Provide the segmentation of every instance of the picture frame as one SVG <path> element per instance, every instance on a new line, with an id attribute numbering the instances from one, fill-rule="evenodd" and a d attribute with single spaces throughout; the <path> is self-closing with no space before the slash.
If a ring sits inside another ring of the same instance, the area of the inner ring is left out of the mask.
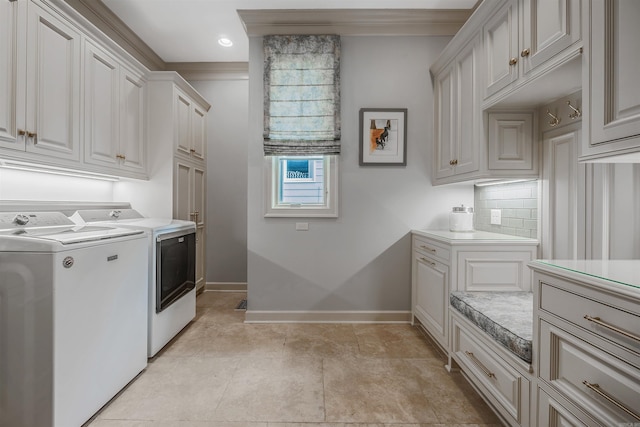
<path id="1" fill-rule="evenodd" d="M 359 162 L 360 166 L 406 166 L 407 156 L 407 108 L 361 108 L 359 115 L 360 128 L 359 135 Z"/>

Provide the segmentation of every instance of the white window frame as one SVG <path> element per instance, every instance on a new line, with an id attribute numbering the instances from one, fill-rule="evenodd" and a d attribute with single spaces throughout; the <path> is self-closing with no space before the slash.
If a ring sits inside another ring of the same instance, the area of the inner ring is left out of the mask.
<path id="1" fill-rule="evenodd" d="M 287 156 L 265 156 L 265 187 L 264 191 L 265 199 L 265 217 L 297 217 L 301 218 L 310 217 L 325 217 L 334 218 L 338 217 L 338 160 L 336 155 L 324 155 L 324 174 L 325 202 L 323 205 L 313 204 L 278 204 L 278 186 L 280 181 L 278 175 L 280 157 L 289 157 Z"/>

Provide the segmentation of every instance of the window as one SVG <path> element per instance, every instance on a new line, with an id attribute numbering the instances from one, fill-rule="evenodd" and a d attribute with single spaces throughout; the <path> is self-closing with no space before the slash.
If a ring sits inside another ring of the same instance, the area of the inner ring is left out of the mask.
<path id="1" fill-rule="evenodd" d="M 337 217 L 338 177 L 337 156 L 340 152 L 340 37 L 335 35 L 277 35 L 264 37 L 264 150 L 267 175 L 265 179 L 265 216 L 314 217 Z"/>
<path id="2" fill-rule="evenodd" d="M 337 161 L 336 156 L 266 156 L 267 166 L 267 172 L 265 194 L 266 203 L 265 216 L 270 217 L 337 217 Z"/>
<path id="3" fill-rule="evenodd" d="M 280 156 L 279 159 L 279 166 L 282 170 L 281 177 L 283 183 L 290 184 L 290 188 L 296 188 L 298 183 L 308 182 L 312 182 L 318 185 L 321 185 L 323 181 L 323 177 L 322 170 L 320 170 L 320 174 L 316 173 L 316 168 L 322 168 L 322 157 L 309 157 L 303 158 Z"/>

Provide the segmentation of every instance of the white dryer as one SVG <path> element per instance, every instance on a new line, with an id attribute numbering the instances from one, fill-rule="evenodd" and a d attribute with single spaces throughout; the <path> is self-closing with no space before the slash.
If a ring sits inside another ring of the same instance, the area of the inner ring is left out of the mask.
<path id="1" fill-rule="evenodd" d="M 0 425 L 16 427 L 50 426 L 65 427 L 82 425 L 146 367 L 146 315 L 148 270 L 146 257 L 147 237 L 143 231 L 102 226 L 78 226 L 60 212 L 14 213 L 0 212 Z"/>
<path id="2" fill-rule="evenodd" d="M 153 357 L 176 335 L 195 318 L 196 310 L 195 265 L 195 238 L 196 226 L 194 222 L 181 220 L 145 217 L 134 209 L 88 209 L 76 211 L 70 218 L 78 224 L 106 224 L 123 228 L 143 230 L 149 233 L 148 247 L 149 267 L 148 336 L 148 357 Z"/>

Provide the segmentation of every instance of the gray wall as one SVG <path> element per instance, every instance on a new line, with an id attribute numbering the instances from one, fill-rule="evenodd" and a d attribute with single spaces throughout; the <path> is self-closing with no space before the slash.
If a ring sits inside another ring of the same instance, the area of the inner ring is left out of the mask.
<path id="1" fill-rule="evenodd" d="M 432 187 L 430 182 L 433 104 L 432 88 L 428 68 L 448 41 L 448 37 L 356 37 L 342 37 L 341 93 L 342 97 L 342 153 L 339 157 L 339 219 L 264 218 L 263 198 L 265 161 L 261 146 L 263 109 L 262 80 L 262 38 L 251 38 L 250 42 L 248 174 L 248 292 L 250 310 L 365 310 L 378 311 L 410 309 L 411 268 L 410 230 L 416 228 L 448 228 L 448 212 L 453 205 L 473 204 L 473 184 Z M 408 158 L 406 167 L 359 167 L 358 162 L 358 114 L 361 107 L 374 108 L 408 108 Z M 309 231 L 295 231 L 295 222 L 309 222 Z"/>
<path id="2" fill-rule="evenodd" d="M 207 228 L 206 283 L 246 283 L 247 273 L 247 157 L 248 123 L 248 80 L 245 78 L 203 81 L 189 81 L 194 87 L 212 106 L 208 115 L 207 180 Z"/>

